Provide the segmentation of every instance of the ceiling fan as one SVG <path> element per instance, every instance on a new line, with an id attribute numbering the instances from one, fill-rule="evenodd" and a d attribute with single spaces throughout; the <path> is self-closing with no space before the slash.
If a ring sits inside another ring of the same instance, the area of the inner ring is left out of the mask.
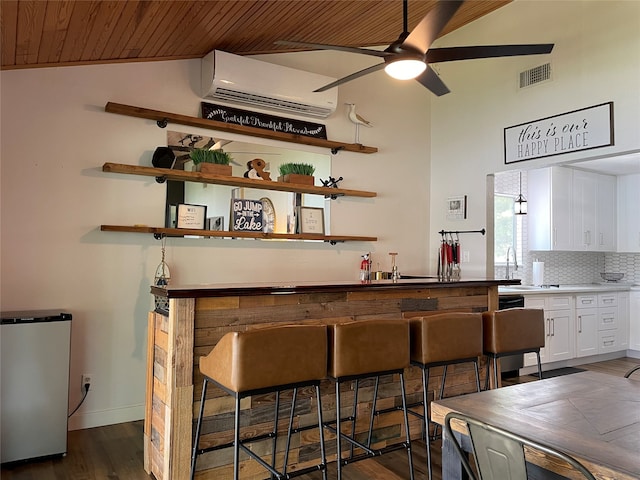
<path id="1" fill-rule="evenodd" d="M 308 47 L 318 49 L 335 50 L 380 57 L 385 62 L 361 70 L 315 90 L 315 92 L 321 92 L 382 69 L 393 78 L 404 80 L 415 79 L 438 97 L 451 92 L 430 66 L 431 63 L 483 58 L 546 54 L 552 51 L 555 44 L 502 45 L 472 46 L 437 48 L 430 48 L 432 43 L 464 2 L 464 0 L 440 0 L 419 23 L 412 32 L 408 32 L 408 0 L 403 0 L 403 30 L 398 39 L 383 51 L 362 48 L 292 41 L 277 41 L 275 44 Z"/>

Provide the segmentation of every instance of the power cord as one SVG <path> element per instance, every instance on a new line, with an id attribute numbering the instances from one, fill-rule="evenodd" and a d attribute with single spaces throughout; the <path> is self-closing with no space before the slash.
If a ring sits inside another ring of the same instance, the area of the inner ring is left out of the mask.
<path id="1" fill-rule="evenodd" d="M 69 415 L 68 413 L 68 418 L 69 418 L 78 410 L 85 400 L 87 396 L 89 391 L 90 385 L 89 383 L 85 383 L 84 386 L 84 393 L 82 398 L 78 405 L 75 408 Z"/>

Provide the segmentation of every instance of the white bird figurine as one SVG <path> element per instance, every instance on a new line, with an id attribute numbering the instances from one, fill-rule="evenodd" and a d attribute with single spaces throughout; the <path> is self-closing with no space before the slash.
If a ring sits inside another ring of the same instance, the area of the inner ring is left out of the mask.
<path id="1" fill-rule="evenodd" d="M 348 117 L 350 121 L 356 125 L 356 131 L 355 142 L 359 144 L 359 128 L 361 124 L 367 127 L 372 127 L 373 125 L 367 120 L 362 117 L 356 113 L 355 109 L 356 105 L 352 103 L 347 103 L 349 110 Z"/>

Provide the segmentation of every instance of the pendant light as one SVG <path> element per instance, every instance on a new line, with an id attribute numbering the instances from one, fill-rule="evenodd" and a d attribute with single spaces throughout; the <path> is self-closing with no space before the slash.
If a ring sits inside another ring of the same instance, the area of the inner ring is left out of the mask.
<path id="1" fill-rule="evenodd" d="M 519 194 L 514 203 L 514 211 L 515 215 L 527 215 L 527 200 L 523 197 L 522 192 L 522 174 L 523 173 L 519 172 L 519 184 L 520 182 Z"/>

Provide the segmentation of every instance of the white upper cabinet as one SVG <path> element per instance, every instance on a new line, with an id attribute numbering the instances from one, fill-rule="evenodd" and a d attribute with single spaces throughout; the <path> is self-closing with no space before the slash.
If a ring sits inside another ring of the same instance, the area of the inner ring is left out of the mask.
<path id="1" fill-rule="evenodd" d="M 640 174 L 617 176 L 617 199 L 618 220 L 617 250 L 620 252 L 640 252 Z"/>
<path id="2" fill-rule="evenodd" d="M 529 249 L 534 250 L 591 251 L 616 251 L 616 177 L 563 167 L 549 167 L 530 171 L 528 175 L 529 205 Z"/>
<path id="3" fill-rule="evenodd" d="M 573 243 L 576 250 L 593 251 L 615 251 L 616 223 L 616 176 L 599 174 L 574 169 L 573 176 Z"/>
<path id="4" fill-rule="evenodd" d="M 572 201 L 572 182 L 573 174 L 572 170 L 564 167 L 550 167 L 541 169 L 532 170 L 528 172 L 528 194 L 529 250 L 573 250 L 572 237 L 571 209 Z"/>

